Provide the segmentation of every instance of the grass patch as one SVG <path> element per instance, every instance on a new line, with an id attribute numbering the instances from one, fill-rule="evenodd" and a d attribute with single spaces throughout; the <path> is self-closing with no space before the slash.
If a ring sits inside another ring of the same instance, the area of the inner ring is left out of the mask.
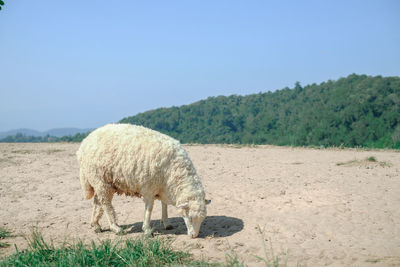
<path id="1" fill-rule="evenodd" d="M 244 148 L 257 148 L 258 146 L 259 145 L 251 144 L 246 144 L 235 143 L 231 144 L 215 144 L 220 147 L 233 148 L 239 149 Z"/>
<path id="2" fill-rule="evenodd" d="M 8 237 L 12 237 L 11 232 L 6 229 L 2 227 L 0 227 L 0 248 L 2 248 L 9 247 L 10 245 L 10 244 L 6 242 L 2 242 L 2 240 Z"/>
<path id="3" fill-rule="evenodd" d="M 373 165 L 384 167 L 391 167 L 392 165 L 393 164 L 383 161 L 378 161 L 375 156 L 371 156 L 361 160 L 352 160 L 345 162 L 340 162 L 335 164 L 338 166 L 355 166 L 370 165 L 375 166 Z"/>
<path id="4" fill-rule="evenodd" d="M 11 152 L 11 153 L 18 154 L 31 154 L 35 151 L 31 150 L 14 150 L 12 151 Z"/>
<path id="5" fill-rule="evenodd" d="M 26 238 L 29 246 L 28 249 L 20 250 L 16 247 L 16 252 L 10 256 L 0 259 L 0 266 L 179 266 L 244 266 L 238 262 L 237 257 L 228 257 L 225 264 L 217 263 L 211 263 L 192 259 L 190 254 L 184 251 L 174 250 L 171 245 L 171 241 L 154 238 L 148 238 L 128 239 L 124 241 L 120 239 L 115 241 L 108 240 L 102 241 L 98 244 L 92 241 L 91 245 L 84 245 L 81 240 L 75 244 L 67 244 L 65 243 L 58 247 L 51 243 L 46 242 L 43 237 L 39 232 L 34 230 L 30 238 Z"/>
<path id="6" fill-rule="evenodd" d="M 48 155 L 51 154 L 60 152 L 64 152 L 66 150 L 62 149 L 47 149 L 49 150 L 45 150 L 45 151 Z"/>
<path id="7" fill-rule="evenodd" d="M 169 244 L 158 239 L 143 239 L 120 241 L 114 242 L 110 240 L 103 241 L 99 244 L 92 242 L 90 246 L 85 246 L 81 241 L 75 244 L 64 244 L 57 248 L 51 243 L 47 243 L 39 232 L 34 232 L 28 240 L 29 248 L 21 251 L 17 249 L 16 253 L 5 258 L 0 261 L 0 266 L 161 266 L 175 264 L 184 264 L 188 263 L 190 259 L 190 255 L 186 252 L 176 251 L 172 250 Z"/>
<path id="8" fill-rule="evenodd" d="M 261 237 L 264 252 L 264 256 L 262 257 L 255 255 L 253 256 L 257 259 L 261 261 L 268 267 L 281 267 L 287 266 L 287 253 L 284 253 L 284 257 L 285 259 L 283 263 L 280 259 L 279 256 L 275 255 L 271 242 L 269 242 L 269 248 L 267 247 L 265 235 L 265 231 L 259 226 L 257 226 L 257 228 Z"/>
<path id="9" fill-rule="evenodd" d="M 292 165 L 299 165 L 303 164 L 303 162 L 293 162 Z"/>
<path id="10" fill-rule="evenodd" d="M 8 157 L 6 158 L 0 158 L 0 163 L 10 164 L 12 165 L 16 165 L 16 162 L 12 161 L 14 160 L 10 160 L 14 157 Z"/>
<path id="11" fill-rule="evenodd" d="M 366 262 L 371 263 L 377 263 L 381 261 L 381 259 L 367 259 Z"/>
<path id="12" fill-rule="evenodd" d="M 343 162 L 336 163 L 337 166 L 348 166 L 356 164 L 356 163 L 360 161 L 357 160 L 349 160 L 351 161 Z"/>

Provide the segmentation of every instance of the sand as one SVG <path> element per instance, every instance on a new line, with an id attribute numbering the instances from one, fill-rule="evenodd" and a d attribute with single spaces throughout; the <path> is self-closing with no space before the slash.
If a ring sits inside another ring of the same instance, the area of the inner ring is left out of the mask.
<path id="1" fill-rule="evenodd" d="M 304 265 L 309 266 L 400 266 L 400 153 L 395 151 L 320 149 L 310 149 L 266 146 L 252 147 L 241 147 L 206 145 L 185 146 L 206 188 L 207 197 L 213 201 L 208 207 L 208 217 L 203 223 L 199 238 L 192 239 L 187 236 L 185 226 L 175 207 L 169 207 L 169 213 L 174 230 L 163 230 L 159 223 L 161 215 L 161 204 L 157 201 L 153 212 L 152 221 L 157 236 L 171 240 L 175 248 L 188 249 L 197 258 L 203 257 L 212 261 L 224 261 L 226 255 L 234 253 L 249 266 L 262 266 L 263 262 L 256 257 L 269 257 L 278 256 L 281 262 L 287 261 L 288 266 Z M 25 239 L 35 227 L 42 232 L 46 240 L 74 242 L 79 239 L 89 242 L 93 240 L 116 239 L 115 235 L 109 231 L 96 234 L 90 227 L 91 201 L 83 199 L 79 181 L 79 169 L 75 155 L 79 144 L 0 144 L 0 226 L 10 230 L 17 236 L 6 239 L 12 246 L 0 249 L 1 257 L 15 251 L 14 244 L 20 249 L 28 247 Z M 140 238 L 144 209 L 144 205 L 141 199 L 122 196 L 116 196 L 113 201 L 119 223 L 127 229 L 124 238 Z M 104 216 L 100 225 L 108 229 L 108 224 Z M 377 162 L 364 160 L 372 155 Z"/>

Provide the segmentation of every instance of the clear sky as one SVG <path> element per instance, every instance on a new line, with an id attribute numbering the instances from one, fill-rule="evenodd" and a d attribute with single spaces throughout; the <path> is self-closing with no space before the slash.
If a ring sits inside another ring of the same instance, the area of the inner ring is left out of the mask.
<path id="1" fill-rule="evenodd" d="M 331 1 L 255 1 L 218 0 L 186 1 L 140 1 L 128 0 L 110 1 L 4 0 L 5 5 L 0 12 L 0 131 L 18 128 L 32 128 L 38 130 L 63 127 L 93 128 L 151 109 L 187 104 L 212 96 L 238 94 L 243 95 L 292 87 L 297 80 L 303 85 L 344 77 L 352 73 L 373 75 L 400 76 L 400 1 L 395 0 Z"/>

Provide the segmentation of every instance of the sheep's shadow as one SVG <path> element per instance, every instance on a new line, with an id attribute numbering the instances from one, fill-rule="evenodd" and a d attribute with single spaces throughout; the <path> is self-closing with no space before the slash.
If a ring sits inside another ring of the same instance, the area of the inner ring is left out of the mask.
<path id="1" fill-rule="evenodd" d="M 200 232 L 198 237 L 203 238 L 208 236 L 219 237 L 225 237 L 230 236 L 242 230 L 244 226 L 243 220 L 238 218 L 223 216 L 207 216 L 203 222 L 201 226 Z M 160 220 L 151 220 L 151 226 L 154 230 L 155 233 L 168 234 L 183 235 L 187 234 L 187 229 L 185 224 L 183 218 L 179 217 L 173 217 L 168 219 L 173 228 L 170 230 L 166 230 L 162 224 Z M 125 231 L 126 234 L 134 233 L 138 233 L 142 232 L 142 228 L 143 222 L 136 222 L 138 223 L 123 225 L 121 226 Z"/>

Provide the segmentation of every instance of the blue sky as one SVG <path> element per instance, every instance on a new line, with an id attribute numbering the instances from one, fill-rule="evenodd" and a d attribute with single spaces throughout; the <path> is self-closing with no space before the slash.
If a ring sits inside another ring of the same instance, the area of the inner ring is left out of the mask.
<path id="1" fill-rule="evenodd" d="M 103 1 L 5 0 L 5 5 L 0 12 L 0 131 L 24 127 L 40 130 L 62 127 L 94 128 L 151 109 L 187 104 L 212 96 L 238 94 L 243 95 L 292 87 L 297 80 L 303 85 L 344 77 L 352 73 L 388 76 L 400 76 L 400 1 L 379 0 L 373 1 L 225 1 Z"/>

